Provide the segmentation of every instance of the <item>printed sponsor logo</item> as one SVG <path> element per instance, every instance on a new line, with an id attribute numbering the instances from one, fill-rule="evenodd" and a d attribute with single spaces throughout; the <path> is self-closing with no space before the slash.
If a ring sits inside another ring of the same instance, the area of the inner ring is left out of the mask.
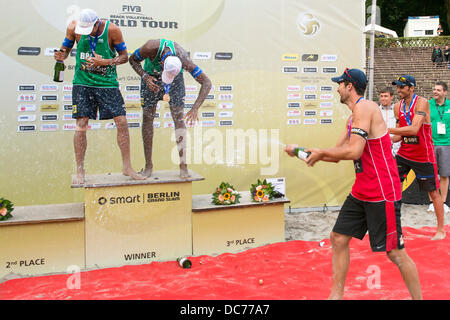
<path id="1" fill-rule="evenodd" d="M 305 73 L 318 73 L 318 67 L 303 67 L 302 72 Z"/>
<path id="2" fill-rule="evenodd" d="M 225 52 L 217 52 L 215 55 L 215 59 L 218 60 L 231 60 L 233 57 L 233 53 Z"/>
<path id="3" fill-rule="evenodd" d="M 332 100 L 334 97 L 334 95 L 332 94 L 321 94 L 320 96 L 320 100 Z"/>
<path id="4" fill-rule="evenodd" d="M 194 85 L 186 85 L 185 87 L 185 91 L 188 92 L 193 92 L 198 91 L 198 86 Z"/>
<path id="5" fill-rule="evenodd" d="M 18 50 L 18 55 L 35 56 L 39 55 L 41 51 L 41 48 L 37 47 L 19 47 Z"/>
<path id="6" fill-rule="evenodd" d="M 125 27 L 134 28 L 138 27 L 154 29 L 161 29 L 165 30 L 170 29 L 178 29 L 178 22 L 172 21 L 167 21 L 161 20 L 155 17 L 150 17 L 143 14 L 144 10 L 142 6 L 136 5 L 127 5 L 122 5 L 122 11 L 116 14 L 111 14 L 109 18 L 110 21 L 120 27 Z"/>
<path id="7" fill-rule="evenodd" d="M 301 111 L 299 110 L 289 110 L 287 114 L 288 117 L 296 117 L 301 116 Z"/>
<path id="8" fill-rule="evenodd" d="M 228 112 L 224 111 L 226 112 L 219 112 L 219 117 L 222 118 L 229 118 L 233 117 L 233 112 L 231 111 L 232 112 Z"/>
<path id="9" fill-rule="evenodd" d="M 299 59 L 299 54 L 283 54 L 282 57 L 282 61 L 298 61 Z"/>
<path id="10" fill-rule="evenodd" d="M 297 102 L 293 103 L 289 103 L 287 104 L 288 108 L 299 108 L 301 107 L 301 103 L 300 102 Z"/>
<path id="11" fill-rule="evenodd" d="M 140 85 L 127 85 L 125 86 L 125 90 L 126 92 L 133 91 L 140 91 Z"/>
<path id="12" fill-rule="evenodd" d="M 141 118 L 141 113 L 127 113 L 126 115 L 126 119 L 129 120 L 136 120 Z"/>
<path id="13" fill-rule="evenodd" d="M 50 84 L 43 84 L 42 86 L 41 84 L 40 91 L 45 92 L 53 92 L 58 91 L 59 88 L 58 85 Z"/>
<path id="14" fill-rule="evenodd" d="M 304 100 L 315 100 L 317 99 L 317 95 L 315 94 L 305 94 L 304 96 Z"/>
<path id="15" fill-rule="evenodd" d="M 321 102 L 320 104 L 320 108 L 331 108 L 333 107 L 333 103 L 331 102 Z"/>
<path id="16" fill-rule="evenodd" d="M 215 100 L 215 95 L 213 94 L 208 94 L 205 99 L 206 100 Z"/>
<path id="17" fill-rule="evenodd" d="M 331 124 L 333 123 L 333 119 L 321 119 L 320 122 L 320 124 Z"/>
<path id="18" fill-rule="evenodd" d="M 36 111 L 36 105 L 26 104 L 20 104 L 18 107 L 18 112 L 29 112 Z"/>
<path id="19" fill-rule="evenodd" d="M 63 127 L 63 131 L 75 131 L 76 127 L 76 124 L 64 124 Z"/>
<path id="20" fill-rule="evenodd" d="M 73 85 L 69 84 L 65 84 L 64 86 L 63 84 L 63 91 L 66 92 L 72 92 L 73 88 Z"/>
<path id="21" fill-rule="evenodd" d="M 324 62 L 336 62 L 337 60 L 337 55 L 327 54 L 323 54 L 321 57 L 321 61 Z"/>
<path id="22" fill-rule="evenodd" d="M 305 103 L 304 107 L 307 108 L 316 108 L 317 106 L 317 104 L 310 102 L 305 102 Z"/>
<path id="23" fill-rule="evenodd" d="M 140 110 L 142 108 L 141 104 L 135 103 L 126 103 L 125 106 L 126 110 Z"/>
<path id="24" fill-rule="evenodd" d="M 108 130 L 116 129 L 116 126 L 114 122 L 109 122 L 105 124 L 105 129 Z"/>
<path id="25" fill-rule="evenodd" d="M 128 124 L 128 128 L 140 128 L 141 124 L 138 122 L 129 122 Z"/>
<path id="26" fill-rule="evenodd" d="M 313 62 L 318 61 L 318 54 L 303 54 L 302 57 L 302 61 L 307 62 Z"/>
<path id="27" fill-rule="evenodd" d="M 53 114 L 49 115 L 47 114 L 43 114 L 45 115 L 41 115 L 41 121 L 56 121 L 58 120 L 58 116 L 57 114 Z"/>
<path id="28" fill-rule="evenodd" d="M 63 114 L 63 121 L 74 121 L 77 119 L 72 118 L 72 114 Z"/>
<path id="29" fill-rule="evenodd" d="M 234 105 L 233 103 L 220 103 L 218 106 L 219 109 L 232 109 Z"/>
<path id="30" fill-rule="evenodd" d="M 56 95 L 44 95 L 42 96 L 41 97 L 41 101 L 56 101 L 58 100 L 58 96 Z"/>
<path id="31" fill-rule="evenodd" d="M 322 69 L 322 73 L 327 74 L 333 74 L 337 73 L 337 68 L 335 67 L 323 67 Z"/>
<path id="32" fill-rule="evenodd" d="M 170 122 L 164 122 L 164 128 L 174 128 L 175 126 L 174 127 L 174 122 L 172 121 L 168 121 Z"/>
<path id="33" fill-rule="evenodd" d="M 59 50 L 61 48 L 54 47 L 52 48 L 45 48 L 44 51 L 44 55 L 47 56 L 52 56 L 52 57 L 54 56 L 54 52 Z"/>
<path id="34" fill-rule="evenodd" d="M 304 119 L 304 124 L 307 125 L 313 125 L 317 124 L 317 119 L 311 118 L 307 118 L 309 119 Z"/>
<path id="35" fill-rule="evenodd" d="M 219 126 L 233 126 L 233 120 L 220 120 L 219 122 Z"/>
<path id="36" fill-rule="evenodd" d="M 161 127 L 161 123 L 159 122 L 154 121 L 153 123 L 153 127 L 156 128 L 160 128 Z"/>
<path id="37" fill-rule="evenodd" d="M 140 94 L 128 94 L 126 95 L 125 96 L 125 100 L 128 101 L 140 101 L 141 99 Z"/>
<path id="38" fill-rule="evenodd" d="M 36 121 L 36 115 L 19 115 L 18 118 L 18 122 L 31 122 Z"/>
<path id="39" fill-rule="evenodd" d="M 194 104 L 192 103 L 185 103 L 184 108 L 187 109 L 191 109 L 192 108 Z"/>
<path id="40" fill-rule="evenodd" d="M 320 91 L 331 91 L 333 90 L 332 86 L 321 86 Z"/>
<path id="41" fill-rule="evenodd" d="M 320 116 L 323 117 L 331 117 L 333 114 L 333 110 L 321 110 L 320 112 Z"/>
<path id="42" fill-rule="evenodd" d="M 301 94 L 297 93 L 292 93 L 294 94 L 288 94 L 287 97 L 288 100 L 296 100 L 301 99 Z"/>
<path id="43" fill-rule="evenodd" d="M 43 112 L 47 112 L 52 111 L 50 112 L 58 111 L 59 109 L 59 105 L 57 104 L 45 104 L 40 106 L 40 111 Z"/>
<path id="44" fill-rule="evenodd" d="M 155 118 L 158 119 L 156 118 L 160 118 L 160 113 L 158 112 L 155 113 Z"/>
<path id="45" fill-rule="evenodd" d="M 301 119 L 288 119 L 287 121 L 287 125 L 300 125 L 301 123 Z"/>
<path id="46" fill-rule="evenodd" d="M 318 113 L 314 110 L 305 110 L 304 112 L 304 116 L 316 116 L 317 114 Z"/>
<path id="47" fill-rule="evenodd" d="M 69 104 L 67 104 L 63 106 L 63 111 L 68 111 L 72 112 L 73 110 L 73 105 Z"/>
<path id="48" fill-rule="evenodd" d="M 36 85 L 30 85 L 20 84 L 22 85 L 18 85 L 18 91 L 35 91 L 36 89 Z"/>
<path id="49" fill-rule="evenodd" d="M 287 89 L 288 92 L 297 92 L 301 90 L 301 87 L 300 86 L 290 85 L 292 86 L 288 86 Z"/>
<path id="50" fill-rule="evenodd" d="M 194 52 L 193 59 L 198 60 L 207 60 L 211 59 L 212 55 L 212 53 L 210 52 Z"/>
<path id="51" fill-rule="evenodd" d="M 63 97 L 63 101 L 66 102 L 72 102 L 72 94 L 64 94 Z"/>
<path id="52" fill-rule="evenodd" d="M 36 101 L 37 97 L 37 95 L 33 94 L 20 94 L 22 95 L 18 95 L 18 97 L 17 101 L 22 102 L 31 102 Z"/>
<path id="53" fill-rule="evenodd" d="M 297 27 L 301 34 L 309 38 L 313 37 L 319 33 L 321 28 L 321 24 L 320 22 L 313 14 L 309 13 L 305 13 L 303 14 L 299 14 L 297 18 Z"/>
<path id="54" fill-rule="evenodd" d="M 196 94 L 186 94 L 185 97 L 185 101 L 195 101 L 197 99 L 198 95 Z"/>
<path id="55" fill-rule="evenodd" d="M 286 66 L 282 67 L 282 72 L 285 73 L 298 73 L 299 71 L 299 67 L 295 66 Z"/>
<path id="56" fill-rule="evenodd" d="M 202 118 L 214 118 L 216 114 L 214 113 L 216 112 L 202 112 Z"/>
<path id="57" fill-rule="evenodd" d="M 88 125 L 88 130 L 97 130 L 101 129 L 101 123 L 93 123 Z M 98 119 L 98 116 L 97 117 Z"/>
<path id="58" fill-rule="evenodd" d="M 40 131 L 51 132 L 58 131 L 59 127 L 59 124 L 42 124 L 40 128 Z"/>
<path id="59" fill-rule="evenodd" d="M 229 93 L 227 94 L 220 94 L 218 98 L 218 100 L 223 101 L 228 101 L 233 100 L 233 94 Z"/>
<path id="60" fill-rule="evenodd" d="M 200 126 L 203 127 L 215 127 L 216 125 L 216 121 L 214 120 L 204 120 L 200 122 Z"/>
<path id="61" fill-rule="evenodd" d="M 220 86 L 219 87 L 219 91 L 233 91 L 233 85 L 222 85 Z"/>
<path id="62" fill-rule="evenodd" d="M 164 115 L 164 119 L 172 119 L 172 117 L 171 112 L 165 112 Z"/>
<path id="63" fill-rule="evenodd" d="M 18 132 L 27 132 L 36 131 L 36 125 L 22 125 L 18 126 Z"/>
<path id="64" fill-rule="evenodd" d="M 317 91 L 317 86 L 313 85 L 309 85 L 304 87 L 304 91 L 311 92 Z"/>

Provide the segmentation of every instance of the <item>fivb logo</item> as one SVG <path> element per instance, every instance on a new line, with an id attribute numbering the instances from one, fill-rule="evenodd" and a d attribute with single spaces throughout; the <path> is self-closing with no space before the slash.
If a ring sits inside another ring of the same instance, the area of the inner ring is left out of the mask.
<path id="1" fill-rule="evenodd" d="M 141 6 L 123 5 L 122 8 L 122 13 L 130 13 L 141 14 L 142 11 Z"/>
<path id="2" fill-rule="evenodd" d="M 321 26 L 321 25 L 319 21 L 313 14 L 309 13 L 305 13 L 303 14 L 299 14 L 297 18 L 297 27 L 301 34 L 307 37 L 312 37 L 316 35 L 320 32 Z"/>

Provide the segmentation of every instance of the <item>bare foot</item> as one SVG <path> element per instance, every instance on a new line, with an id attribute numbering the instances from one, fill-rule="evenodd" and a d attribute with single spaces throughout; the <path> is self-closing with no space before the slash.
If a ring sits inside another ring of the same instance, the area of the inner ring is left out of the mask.
<path id="1" fill-rule="evenodd" d="M 146 176 L 144 176 L 136 172 L 132 169 L 131 168 L 129 169 L 124 169 L 123 174 L 123 175 L 128 176 L 129 176 L 134 180 L 145 180 L 146 178 Z"/>
<path id="2" fill-rule="evenodd" d="M 183 164 L 180 164 L 180 178 L 185 179 L 190 177 L 188 170 L 187 165 Z"/>
<path id="3" fill-rule="evenodd" d="M 146 168 L 144 171 L 143 169 L 139 172 L 137 173 L 147 178 L 151 176 L 152 174 L 152 168 Z"/>
<path id="4" fill-rule="evenodd" d="M 435 235 L 430 239 L 433 240 L 440 240 L 445 239 L 446 235 L 445 231 L 437 231 Z"/>

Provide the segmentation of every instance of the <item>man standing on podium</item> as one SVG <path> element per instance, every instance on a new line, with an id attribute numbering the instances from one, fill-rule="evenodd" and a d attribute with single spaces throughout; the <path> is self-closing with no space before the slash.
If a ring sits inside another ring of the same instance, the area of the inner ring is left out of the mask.
<path id="1" fill-rule="evenodd" d="M 198 121 L 198 110 L 206 98 L 211 88 L 211 81 L 199 67 L 193 63 L 184 49 L 174 41 L 163 39 L 148 41 L 133 53 L 129 59 L 130 64 L 141 78 L 141 100 L 143 111 L 142 133 L 146 165 L 142 174 L 147 177 L 151 176 L 153 168 L 152 157 L 153 131 L 153 122 L 158 101 L 163 100 L 169 103 L 170 109 L 175 126 L 175 134 L 180 160 L 180 178 L 189 178 L 186 160 L 186 127 L 183 119 L 190 125 Z M 189 72 L 196 81 L 201 85 L 198 96 L 191 110 L 184 117 L 184 106 L 185 88 L 183 76 L 183 69 Z M 144 68 L 140 65 L 144 60 Z"/>

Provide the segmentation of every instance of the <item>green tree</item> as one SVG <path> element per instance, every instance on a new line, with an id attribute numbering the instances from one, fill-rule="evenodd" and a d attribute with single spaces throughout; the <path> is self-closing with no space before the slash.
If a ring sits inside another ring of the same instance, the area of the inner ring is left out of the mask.
<path id="1" fill-rule="evenodd" d="M 449 35 L 450 17 L 450 0 L 439 1 L 433 0 L 423 0 L 419 1 L 403 0 L 377 0 L 377 4 L 380 8 L 381 14 L 381 25 L 389 29 L 396 31 L 399 36 L 403 36 L 403 31 L 409 16 L 431 16 L 440 15 L 440 22 L 444 30 L 444 34 Z M 372 0 L 371 0 L 366 1 L 366 6 L 372 6 Z"/>

